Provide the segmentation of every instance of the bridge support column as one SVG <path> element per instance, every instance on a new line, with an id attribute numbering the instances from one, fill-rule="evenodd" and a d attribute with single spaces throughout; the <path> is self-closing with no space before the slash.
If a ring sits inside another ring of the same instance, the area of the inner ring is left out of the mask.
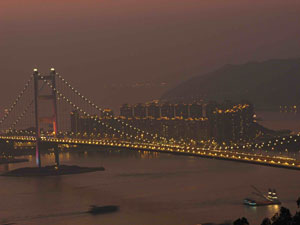
<path id="1" fill-rule="evenodd" d="M 53 99 L 52 104 L 53 102 L 53 133 L 55 137 L 57 137 L 58 131 L 57 114 L 57 108 L 56 91 L 55 93 L 56 85 L 56 81 L 55 77 L 56 73 L 54 68 L 51 68 L 50 71 L 50 79 L 52 83 L 53 88 L 52 93 Z M 55 162 L 56 166 L 59 166 L 60 164 L 59 155 L 59 151 L 57 147 L 55 150 Z"/>
<path id="2" fill-rule="evenodd" d="M 34 77 L 34 91 L 35 109 L 35 116 L 36 134 L 36 163 L 38 167 L 41 167 L 40 149 L 40 133 L 39 122 L 38 105 L 38 86 L 39 74 L 37 69 L 34 69 L 33 75 Z"/>
<path id="3" fill-rule="evenodd" d="M 35 112 L 36 134 L 36 160 L 37 166 L 41 167 L 40 147 L 41 139 L 41 132 L 40 125 L 41 123 L 45 123 L 53 126 L 52 136 L 57 137 L 58 130 L 57 121 L 57 112 L 56 91 L 55 93 L 56 84 L 55 77 L 56 73 L 54 68 L 51 68 L 50 73 L 50 75 L 41 77 L 39 74 L 37 69 L 34 69 L 34 90 L 35 108 Z M 41 100 L 50 100 L 52 103 L 52 115 L 47 117 L 40 117 L 39 112 L 39 101 Z M 38 92 L 40 92 L 39 85 L 39 81 L 44 79 L 49 81 L 51 84 L 53 88 L 53 90 L 51 90 L 51 94 L 46 95 L 42 95 Z M 59 153 L 58 149 L 55 149 L 55 163 L 57 167 L 58 167 L 60 163 L 59 160 Z"/>

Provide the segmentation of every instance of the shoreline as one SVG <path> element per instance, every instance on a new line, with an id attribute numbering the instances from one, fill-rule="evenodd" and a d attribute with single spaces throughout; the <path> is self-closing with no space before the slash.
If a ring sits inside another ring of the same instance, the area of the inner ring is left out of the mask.
<path id="1" fill-rule="evenodd" d="M 54 176 L 76 174 L 92 172 L 100 171 L 104 171 L 106 169 L 103 167 L 82 167 L 74 165 L 68 166 L 70 165 L 60 165 L 59 167 L 53 166 L 47 166 L 39 168 L 37 167 L 26 167 L 17 169 L 3 173 L 1 176 L 20 177 L 35 177 Z"/>
<path id="2" fill-rule="evenodd" d="M 28 159 L 24 159 L 23 157 L 23 159 L 13 158 L 0 158 L 0 164 L 5 164 L 16 163 L 20 163 L 27 162 L 29 161 Z"/>

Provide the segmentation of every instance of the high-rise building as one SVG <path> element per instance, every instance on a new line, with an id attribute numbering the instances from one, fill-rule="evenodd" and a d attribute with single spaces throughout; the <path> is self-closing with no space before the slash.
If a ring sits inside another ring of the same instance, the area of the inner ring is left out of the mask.
<path id="1" fill-rule="evenodd" d="M 79 131 L 79 112 L 76 110 L 75 110 L 70 113 L 71 125 L 71 131 L 75 133 L 78 133 Z"/>
<path id="2" fill-rule="evenodd" d="M 175 108 L 173 104 L 167 103 L 165 103 L 161 105 L 161 117 L 172 118 L 176 117 L 175 116 Z"/>
<path id="3" fill-rule="evenodd" d="M 185 104 L 181 103 L 180 104 L 176 104 L 175 107 L 175 116 L 177 117 L 181 117 L 185 119 L 189 118 L 189 104 Z"/>
<path id="4" fill-rule="evenodd" d="M 249 139 L 249 133 L 251 126 L 253 123 L 253 106 L 250 104 L 238 104 L 233 106 L 230 108 L 220 109 L 216 109 L 210 119 L 212 128 L 212 134 L 215 139 L 220 142 L 237 141 Z"/>
<path id="5" fill-rule="evenodd" d="M 113 138 L 115 134 L 113 130 L 109 128 L 112 127 L 119 129 L 120 125 L 113 119 L 115 118 L 107 117 L 99 117 L 95 115 L 91 116 L 81 115 L 76 111 L 72 111 L 70 116 L 71 120 L 71 130 L 73 133 L 82 137 L 90 137 L 90 135 L 104 138 L 108 137 Z M 106 126 L 108 123 L 108 127 Z"/>
<path id="6" fill-rule="evenodd" d="M 204 105 L 204 117 L 211 118 L 216 110 L 218 106 L 219 105 L 215 102 L 212 101 Z"/>
<path id="7" fill-rule="evenodd" d="M 139 103 L 135 105 L 133 109 L 134 113 L 134 117 L 137 118 L 143 118 L 147 117 L 147 110 L 145 105 L 141 103 Z"/>
<path id="8" fill-rule="evenodd" d="M 160 118 L 161 116 L 161 108 L 159 104 L 154 102 L 147 104 L 147 113 L 148 117 L 156 118 Z"/>
<path id="9" fill-rule="evenodd" d="M 120 116 L 128 118 L 133 118 L 133 108 L 132 106 L 127 104 L 123 104 L 120 109 Z"/>
<path id="10" fill-rule="evenodd" d="M 183 104 L 175 104 L 167 103 L 159 104 L 158 102 L 154 102 L 146 104 L 138 104 L 133 107 L 133 117 L 127 116 L 124 109 L 129 109 L 128 105 L 123 105 L 121 112 L 121 119 L 128 124 L 151 133 L 155 133 L 166 138 L 183 139 L 203 140 L 212 138 L 217 141 L 224 142 L 237 141 L 246 140 L 251 132 L 250 128 L 253 123 L 253 106 L 248 103 L 235 104 L 231 102 L 227 101 L 219 105 L 217 102 L 210 102 L 205 105 L 201 103 Z M 136 129 L 123 128 L 121 124 L 120 127 L 125 133 L 132 132 L 135 136 Z M 131 115 L 129 112 L 127 115 Z"/>
<path id="11" fill-rule="evenodd" d="M 202 104 L 196 103 L 194 103 L 190 105 L 189 108 L 189 113 L 190 113 L 189 117 L 192 118 L 202 118 L 203 116 L 202 108 Z"/>

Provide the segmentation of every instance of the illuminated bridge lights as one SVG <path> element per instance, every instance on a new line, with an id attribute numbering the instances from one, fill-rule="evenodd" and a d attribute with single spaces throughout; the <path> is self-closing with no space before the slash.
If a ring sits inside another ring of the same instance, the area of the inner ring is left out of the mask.
<path id="1" fill-rule="evenodd" d="M 264 164 L 283 165 L 289 167 L 300 167 L 300 163 L 296 163 L 296 159 L 288 157 L 280 156 L 274 156 L 258 154 L 253 154 L 234 151 L 206 149 L 197 147 L 175 145 L 155 143 L 142 143 L 134 142 L 132 143 L 124 141 L 110 140 L 100 140 L 92 139 L 84 140 L 76 138 L 57 138 L 45 137 L 41 137 L 41 141 L 46 142 L 58 143 L 81 144 L 92 145 L 115 146 L 124 147 L 132 149 L 143 149 L 153 151 L 159 151 L 185 153 L 190 153 L 188 154 L 207 156 L 226 159 L 230 159 L 242 161 L 251 161 Z M 7 140 L 31 141 L 34 142 L 36 137 L 28 136 L 7 136 L 1 135 L 0 139 Z"/>

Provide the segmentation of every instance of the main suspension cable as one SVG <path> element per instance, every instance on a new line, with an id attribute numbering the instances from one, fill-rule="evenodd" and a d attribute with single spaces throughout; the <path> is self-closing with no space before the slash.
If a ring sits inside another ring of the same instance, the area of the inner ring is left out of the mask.
<path id="1" fill-rule="evenodd" d="M 86 97 L 79 92 L 70 84 L 60 75 L 57 73 L 56 72 L 57 77 L 66 85 L 78 96 L 90 105 L 102 113 L 106 114 L 106 116 L 115 120 L 123 125 L 124 125 L 132 129 L 138 133 L 142 133 L 143 135 L 147 135 L 152 137 L 154 140 L 154 138 L 158 138 L 162 140 L 162 141 L 166 141 L 168 140 L 164 137 L 159 136 L 157 133 L 153 134 L 154 133 L 150 133 L 132 125 L 125 122 L 118 118 L 116 118 L 108 113 L 108 112 L 104 110 L 100 107 L 93 103 Z"/>
<path id="2" fill-rule="evenodd" d="M 26 91 L 30 83 L 33 78 L 33 75 L 31 75 L 29 80 L 26 83 L 23 89 L 17 97 L 16 99 L 11 106 L 5 113 L 5 115 L 1 118 L 0 122 L 0 126 L 1 126 L 3 122 L 4 122 L 11 112 L 15 107 L 18 103 Z"/>
<path id="3" fill-rule="evenodd" d="M 83 110 L 83 109 L 74 103 L 55 88 L 54 88 L 52 84 L 47 81 L 42 75 L 41 78 L 53 91 L 55 91 L 58 96 L 64 100 L 73 107 L 81 112 L 85 115 L 89 117 L 93 116 L 91 115 Z M 133 138 L 140 141 L 145 141 L 149 143 L 151 143 L 151 141 L 143 139 L 138 136 L 134 136 L 131 134 L 125 133 L 125 132 L 115 128 L 101 121 L 95 116 L 93 119 L 100 124 L 106 127 L 107 128 L 126 136 L 130 138 Z"/>

